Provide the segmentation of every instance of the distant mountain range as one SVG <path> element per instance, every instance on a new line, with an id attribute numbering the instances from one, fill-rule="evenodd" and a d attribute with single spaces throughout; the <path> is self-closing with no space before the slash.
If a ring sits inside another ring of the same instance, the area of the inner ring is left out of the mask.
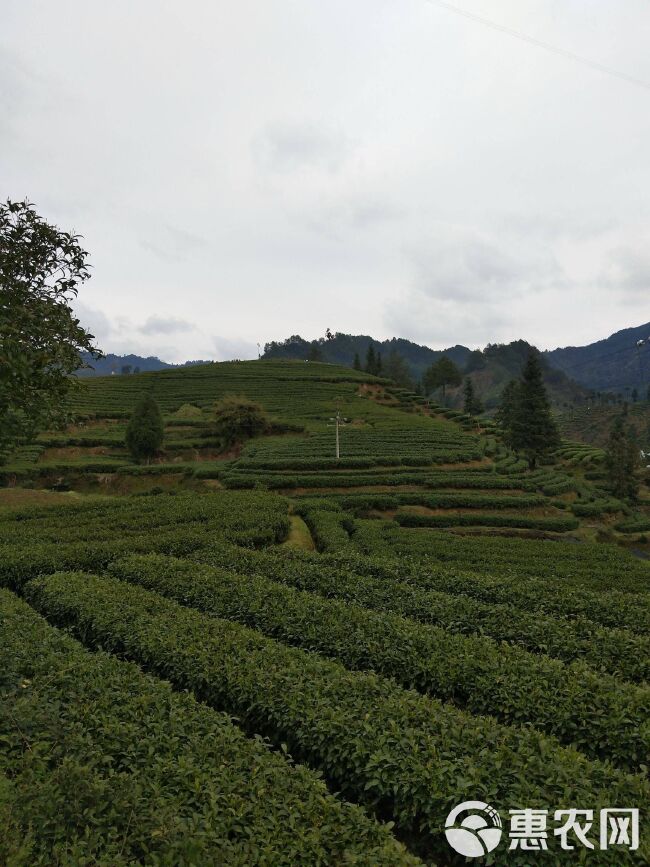
<path id="1" fill-rule="evenodd" d="M 586 346 L 560 348 L 544 353 L 545 357 L 553 367 L 563 371 L 576 381 L 592 390 L 625 393 L 635 388 L 644 397 L 650 381 L 650 322 L 643 325 L 618 331 L 609 337 Z M 643 341 L 642 345 L 637 345 L 639 341 Z"/>
<path id="2" fill-rule="evenodd" d="M 515 341 L 509 344 L 489 344 L 481 352 L 458 344 L 443 350 L 435 350 L 402 338 L 378 341 L 370 336 L 336 333 L 332 337 L 309 341 L 296 334 L 283 341 L 266 343 L 262 358 L 268 359 L 287 358 L 301 360 L 316 356 L 328 362 L 351 366 L 357 353 L 363 365 L 370 343 L 387 361 L 393 351 L 398 353 L 407 363 L 414 380 L 419 380 L 429 366 L 444 354 L 454 362 L 463 373 L 471 376 L 488 407 L 496 402 L 503 387 L 509 379 L 518 376 L 530 346 L 526 341 Z M 545 378 L 554 403 L 572 402 L 586 396 L 586 390 L 617 393 L 629 398 L 635 388 L 640 398 L 645 398 L 650 381 L 650 322 L 643 325 L 618 331 L 606 339 L 581 347 L 566 347 L 540 353 L 545 365 Z M 107 354 L 103 359 L 93 360 L 87 355 L 82 359 L 92 367 L 78 370 L 80 377 L 152 371 L 203 363 L 199 361 L 189 361 L 175 366 L 153 356 Z"/>
<path id="3" fill-rule="evenodd" d="M 367 335 L 352 335 L 337 333 L 331 338 L 308 341 L 296 334 L 281 342 L 266 343 L 263 358 L 309 358 L 311 353 L 318 351 L 324 360 L 351 366 L 356 352 L 363 363 L 370 343 L 387 358 L 392 350 L 397 351 L 407 362 L 415 379 L 420 379 L 426 369 L 444 353 L 464 372 L 471 372 L 474 378 L 488 387 L 489 397 L 510 378 L 517 377 L 530 346 L 526 341 L 515 341 L 509 344 L 490 344 L 480 352 L 458 344 L 443 350 L 434 350 L 401 338 L 379 341 Z M 620 393 L 626 396 L 634 389 L 644 396 L 650 380 L 650 323 L 620 331 L 607 338 L 583 347 L 566 347 L 540 353 L 547 364 L 546 379 L 568 400 L 585 389 Z M 564 374 L 563 379 L 556 376 L 557 372 Z"/>
<path id="4" fill-rule="evenodd" d="M 176 367 L 182 367 L 197 364 L 209 363 L 205 361 L 188 361 L 176 365 L 165 362 L 155 356 L 143 357 L 134 354 L 124 355 L 117 355 L 110 353 L 100 359 L 93 359 L 89 353 L 82 353 L 81 358 L 83 363 L 90 366 L 80 368 L 75 375 L 79 377 L 87 377 L 111 375 L 120 375 L 161 370 Z"/>

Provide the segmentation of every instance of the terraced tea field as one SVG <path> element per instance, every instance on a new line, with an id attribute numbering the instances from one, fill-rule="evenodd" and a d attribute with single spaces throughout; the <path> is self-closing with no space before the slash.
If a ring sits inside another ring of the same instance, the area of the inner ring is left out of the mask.
<path id="1" fill-rule="evenodd" d="M 248 362 L 88 381 L 75 398 L 76 421 L 68 430 L 48 433 L 5 466 L 0 527 L 0 863 L 14 865 L 372 865 L 461 864 L 445 838 L 445 817 L 460 801 L 481 800 L 498 809 L 507 831 L 509 809 L 593 809 L 636 806 L 642 810 L 640 847 L 599 851 L 596 826 L 586 864 L 650 864 L 650 845 L 644 813 L 650 800 L 647 759 L 650 752 L 650 564 L 615 545 L 589 540 L 631 517 L 585 473 L 602 458 L 566 443 L 556 462 L 531 473 L 502 446 L 491 426 L 427 404 L 381 380 L 330 365 L 283 362 Z M 210 406 L 227 392 L 259 399 L 283 432 L 226 452 L 210 430 Z M 122 446 L 126 417 L 144 388 L 152 388 L 166 416 L 165 455 L 150 465 L 132 464 Z M 536 857 L 501 840 L 493 864 L 576 864 L 576 850 L 564 850 L 549 828 L 548 851 Z M 341 431 L 341 461 L 335 461 L 331 418 L 338 408 L 350 421 Z"/>

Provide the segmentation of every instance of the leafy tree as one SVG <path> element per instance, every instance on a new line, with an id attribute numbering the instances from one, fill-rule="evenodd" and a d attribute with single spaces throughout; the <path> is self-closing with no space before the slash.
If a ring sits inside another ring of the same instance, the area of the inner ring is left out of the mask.
<path id="1" fill-rule="evenodd" d="M 454 387 L 460 385 L 462 381 L 462 376 L 457 366 L 447 356 L 443 355 L 430 366 L 424 374 L 423 382 L 426 392 L 430 393 L 438 388 L 442 389 L 443 404 L 445 401 L 447 387 Z"/>
<path id="2" fill-rule="evenodd" d="M 387 359 L 384 371 L 384 375 L 392 380 L 401 387 L 411 389 L 415 388 L 409 365 L 403 357 L 395 349 L 391 349 Z"/>
<path id="3" fill-rule="evenodd" d="M 80 352 L 85 351 L 99 358 L 102 354 L 93 344 L 94 336 L 81 327 L 69 305 L 89 275 L 85 252 L 79 245 L 79 236 L 62 231 L 41 219 L 30 203 L 8 201 L 0 206 L 0 454 L 5 454 L 18 443 L 32 437 L 37 431 L 67 421 L 66 397 L 76 382 L 70 375 L 81 366 Z"/>
<path id="4" fill-rule="evenodd" d="M 537 351 L 531 351 L 524 366 L 513 413 L 510 420 L 509 437 L 511 446 L 526 457 L 530 469 L 534 469 L 539 459 L 559 447 L 560 441 L 558 430 L 552 415 L 543 379 L 542 368 Z"/>
<path id="5" fill-rule="evenodd" d="M 269 428 L 269 421 L 265 412 L 260 405 L 243 396 L 226 396 L 214 405 L 214 430 L 216 435 L 221 438 L 226 447 L 232 446 L 239 442 L 263 433 Z"/>
<path id="6" fill-rule="evenodd" d="M 469 415 L 475 416 L 483 412 L 483 406 L 475 391 L 472 379 L 470 377 L 466 377 L 464 387 L 464 411 Z"/>
<path id="7" fill-rule="evenodd" d="M 605 461 L 609 483 L 615 496 L 625 498 L 636 499 L 639 486 L 637 475 L 639 449 L 633 428 L 625 429 L 622 416 L 615 419 L 607 444 Z"/>
<path id="8" fill-rule="evenodd" d="M 323 355 L 317 341 L 313 341 L 310 345 L 309 358 L 308 356 L 309 361 L 323 361 Z"/>
<path id="9" fill-rule="evenodd" d="M 353 369 L 360 371 L 361 369 L 361 363 L 360 358 L 358 352 L 355 352 L 354 356 L 353 365 Z"/>
<path id="10" fill-rule="evenodd" d="M 158 454 L 162 446 L 164 434 L 164 425 L 159 406 L 151 394 L 146 394 L 140 400 L 136 406 L 127 426 L 125 439 L 126 445 L 133 459 L 137 461 L 149 460 Z"/>

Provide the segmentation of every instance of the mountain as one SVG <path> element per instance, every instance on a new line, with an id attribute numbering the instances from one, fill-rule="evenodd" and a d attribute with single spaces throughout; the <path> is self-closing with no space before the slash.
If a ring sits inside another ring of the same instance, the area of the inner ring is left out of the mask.
<path id="1" fill-rule="evenodd" d="M 502 391 L 510 380 L 518 378 L 531 350 L 538 351 L 523 339 L 506 344 L 488 344 L 484 350 L 473 352 L 463 372 L 472 379 L 476 391 L 487 410 L 494 409 L 498 405 Z M 559 409 L 566 406 L 584 402 L 588 392 L 565 373 L 551 366 L 543 353 L 540 353 L 544 381 L 552 405 Z M 463 391 L 462 386 L 449 394 L 453 406 L 461 406 L 463 402 Z"/>
<path id="2" fill-rule="evenodd" d="M 324 337 L 313 341 L 307 341 L 299 335 L 294 335 L 281 342 L 274 341 L 265 344 L 263 358 L 268 359 L 288 358 L 302 360 L 313 357 L 316 351 L 324 361 L 352 366 L 356 352 L 363 365 L 371 342 L 376 352 L 380 351 L 385 362 L 392 351 L 399 353 L 408 364 L 415 379 L 420 379 L 427 368 L 443 354 L 450 358 L 462 370 L 472 354 L 471 350 L 459 344 L 444 350 L 435 350 L 402 338 L 396 338 L 380 341 L 366 335 L 355 335 L 336 333 L 330 340 Z"/>
<path id="3" fill-rule="evenodd" d="M 110 353 L 100 359 L 93 359 L 89 353 L 81 353 L 81 359 L 84 364 L 90 365 L 90 367 L 83 367 L 76 371 L 76 376 L 81 378 L 138 372 L 146 372 L 206 363 L 205 361 L 189 361 L 176 365 L 165 362 L 155 356 L 143 357 L 134 354 L 122 355 L 117 355 Z"/>
<path id="4" fill-rule="evenodd" d="M 626 397 L 635 387 L 641 396 L 645 396 L 650 382 L 650 322 L 640 326 L 625 329 L 617 332 L 609 337 L 586 346 L 578 347 L 571 346 L 544 352 L 545 357 L 552 366 L 563 371 L 581 384 L 596 391 L 622 392 Z M 638 347 L 638 341 L 645 341 Z"/>

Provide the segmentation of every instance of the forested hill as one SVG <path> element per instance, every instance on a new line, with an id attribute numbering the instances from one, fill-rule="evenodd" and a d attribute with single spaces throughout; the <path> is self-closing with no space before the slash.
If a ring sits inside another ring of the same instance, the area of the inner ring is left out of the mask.
<path id="1" fill-rule="evenodd" d="M 583 347 L 565 347 L 546 352 L 545 357 L 552 366 L 563 371 L 579 383 L 594 390 L 621 392 L 635 388 L 644 395 L 650 381 L 650 322 L 643 325 L 622 330 L 604 339 Z M 637 346 L 637 341 L 644 341 L 642 345 Z"/>
<path id="2" fill-rule="evenodd" d="M 442 355 L 446 355 L 461 369 L 465 367 L 472 351 L 463 345 L 456 345 L 444 350 L 435 350 L 402 338 L 392 338 L 381 342 L 367 335 L 354 335 L 337 333 L 330 339 L 322 338 L 312 341 L 307 341 L 298 335 L 294 335 L 281 342 L 272 341 L 265 345 L 263 358 L 268 359 L 290 358 L 303 360 L 310 357 L 347 366 L 352 366 L 356 352 L 363 364 L 371 342 L 376 352 L 381 352 L 384 361 L 393 353 L 398 353 L 409 365 L 412 375 L 416 380 L 421 378 L 425 370 Z"/>

